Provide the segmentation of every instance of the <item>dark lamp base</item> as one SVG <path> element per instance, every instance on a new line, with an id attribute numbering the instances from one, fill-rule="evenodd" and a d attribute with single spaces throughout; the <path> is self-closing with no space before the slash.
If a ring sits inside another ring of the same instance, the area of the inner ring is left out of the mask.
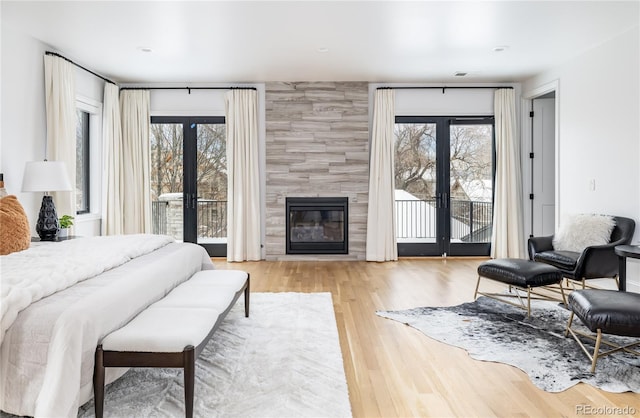
<path id="1" fill-rule="evenodd" d="M 36 225 L 36 231 L 42 242 L 43 241 L 56 241 L 59 229 L 59 222 L 53 201 L 51 196 L 44 196 Z"/>

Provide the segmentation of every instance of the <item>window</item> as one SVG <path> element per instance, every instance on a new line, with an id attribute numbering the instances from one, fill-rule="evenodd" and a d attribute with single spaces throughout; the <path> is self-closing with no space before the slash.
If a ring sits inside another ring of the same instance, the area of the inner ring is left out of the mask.
<path id="1" fill-rule="evenodd" d="M 226 128 L 224 117 L 212 117 L 152 116 L 150 131 L 151 180 L 153 233 L 170 235 L 176 239 L 200 244 L 213 256 L 226 256 L 227 218 Z"/>
<path id="2" fill-rule="evenodd" d="M 102 104 L 90 98 L 78 96 L 76 100 L 76 168 L 75 172 L 76 214 L 85 220 L 96 219 L 100 218 L 101 205 L 102 141 Z"/>
<path id="3" fill-rule="evenodd" d="M 397 116 L 395 127 L 395 180 L 396 228 L 399 255 L 488 255 L 492 228 L 494 160 L 494 145 L 493 118 L 488 116 L 470 117 L 409 117 Z"/>
<path id="4" fill-rule="evenodd" d="M 90 213 L 90 113 L 81 109 L 77 109 L 76 146 L 76 214 Z"/>

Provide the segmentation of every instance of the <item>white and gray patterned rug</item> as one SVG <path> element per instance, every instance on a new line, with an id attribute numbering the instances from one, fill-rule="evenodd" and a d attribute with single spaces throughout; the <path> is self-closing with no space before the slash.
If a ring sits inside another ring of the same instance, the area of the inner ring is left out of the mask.
<path id="1" fill-rule="evenodd" d="M 200 417 L 351 417 L 351 412 L 331 293 L 252 293 L 250 317 L 245 319 L 241 297 L 196 362 L 194 414 Z M 182 371 L 178 369 L 132 369 L 106 388 L 104 417 L 169 417 L 184 416 L 184 396 Z M 80 408 L 79 417 L 94 417 L 94 404 L 92 400 Z"/>
<path id="2" fill-rule="evenodd" d="M 466 350 L 472 359 L 497 362 L 511 365 L 520 369 L 528 375 L 532 383 L 541 389 L 550 392 L 560 392 L 578 383 L 583 382 L 609 392 L 624 392 L 629 391 L 640 393 L 640 357 L 625 353 L 617 353 L 598 359 L 595 374 L 590 373 L 591 363 L 573 338 L 563 336 L 570 312 L 557 303 L 546 301 L 532 301 L 532 316 L 526 319 L 526 311 L 486 297 L 480 297 L 476 301 L 449 307 L 422 307 L 400 311 L 378 311 L 379 316 L 395 320 L 414 327 L 433 339 Z M 607 336 L 608 339 L 619 343 L 632 340 L 627 338 Z M 586 331 L 576 316 L 574 323 Z M 592 349 L 594 344 L 586 344 Z"/>

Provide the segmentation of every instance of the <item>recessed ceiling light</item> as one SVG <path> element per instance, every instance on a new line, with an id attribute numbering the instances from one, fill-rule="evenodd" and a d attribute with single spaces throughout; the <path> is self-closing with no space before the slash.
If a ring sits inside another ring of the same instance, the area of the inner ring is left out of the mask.
<path id="1" fill-rule="evenodd" d="M 317 52 L 321 53 L 325 53 L 329 52 L 329 48 L 325 47 L 319 47 L 318 49 L 317 47 Z"/>
<path id="2" fill-rule="evenodd" d="M 149 47 L 137 47 L 138 51 L 145 53 L 149 53 L 153 52 L 153 49 Z"/>
<path id="3" fill-rule="evenodd" d="M 509 47 L 510 46 L 503 45 L 501 46 L 497 46 L 493 48 L 493 51 L 496 52 L 502 52 L 508 49 Z"/>

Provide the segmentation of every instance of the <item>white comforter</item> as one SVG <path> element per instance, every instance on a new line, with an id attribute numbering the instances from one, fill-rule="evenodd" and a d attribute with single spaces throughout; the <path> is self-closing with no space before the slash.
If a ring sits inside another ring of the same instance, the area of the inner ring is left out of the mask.
<path id="1" fill-rule="evenodd" d="M 131 235 L 118 238 L 80 239 L 32 248 L 14 257 L 2 257 L 2 299 L 3 325 L 5 312 L 13 312 L 16 308 L 5 305 L 5 300 L 23 305 L 24 296 L 14 298 L 14 295 L 26 295 L 34 301 L 20 311 L 7 331 L 0 349 L 0 409 L 14 414 L 41 416 L 76 416 L 78 406 L 90 398 L 92 390 L 93 354 L 98 341 L 110 332 L 125 324 L 144 308 L 162 297 L 175 286 L 203 268 L 213 268 L 210 259 L 202 248 L 193 244 L 170 243 L 171 239 L 146 236 L 136 236 L 143 240 L 148 239 L 161 246 L 155 251 Z M 15 276 L 18 263 L 23 263 L 24 289 L 20 288 L 20 281 Z M 124 244 L 128 239 L 136 244 L 123 252 Z M 54 272 L 52 277 L 46 273 L 36 272 L 43 269 Z M 6 262 L 9 258 L 22 260 Z M 56 278 L 65 284 L 54 283 Z M 86 274 L 78 274 L 78 270 L 84 270 Z M 102 242 L 112 242 L 103 247 Z M 80 264 L 70 264 L 74 260 Z"/>
<path id="2" fill-rule="evenodd" d="M 45 245 L 33 248 L 28 251 L 16 252 L 3 257 L 1 268 L 2 274 L 0 307 L 1 311 L 0 345 L 6 331 L 11 325 L 20 311 L 43 298 L 122 264 L 141 255 L 146 254 L 173 241 L 171 236 L 136 234 L 120 236 L 96 237 L 79 240 L 71 240 L 52 245 Z"/>

